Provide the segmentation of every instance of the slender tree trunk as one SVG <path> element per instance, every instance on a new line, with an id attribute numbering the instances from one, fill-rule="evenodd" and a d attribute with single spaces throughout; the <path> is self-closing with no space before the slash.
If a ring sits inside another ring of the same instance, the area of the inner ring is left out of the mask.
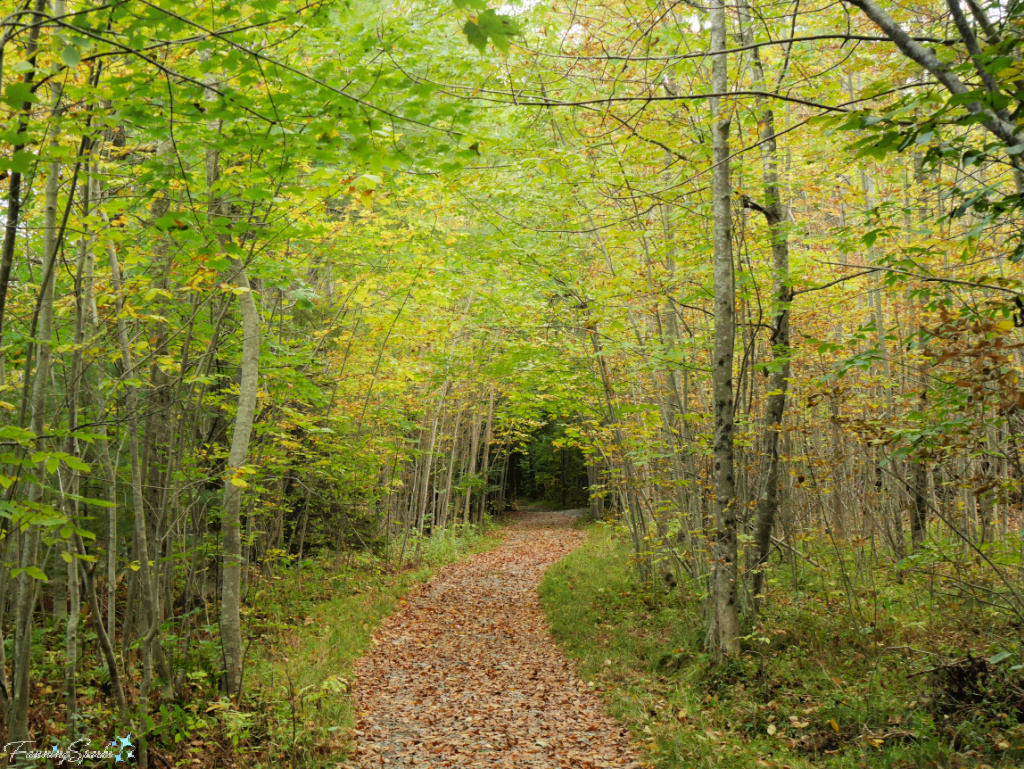
<path id="1" fill-rule="evenodd" d="M 926 498 L 928 482 L 927 473 L 927 461 L 922 457 L 912 457 L 908 460 L 913 464 L 911 487 L 911 538 L 912 546 L 915 550 L 922 546 L 927 536 L 927 512 L 928 506 Z M 927 361 L 923 358 L 918 367 L 918 372 L 921 379 L 921 389 L 918 407 L 921 413 L 926 413 L 928 397 L 928 380 L 929 374 Z"/>
<path id="2" fill-rule="evenodd" d="M 152 683 L 153 646 L 160 626 L 157 608 L 158 603 L 156 579 L 150 564 L 150 552 L 139 448 L 139 401 L 137 389 L 134 385 L 126 385 L 125 404 L 131 472 L 131 489 L 133 505 L 135 557 L 138 561 L 142 616 L 146 627 L 142 640 L 143 660 L 143 678 L 140 690 L 140 698 L 146 702 Z M 121 360 L 125 379 L 130 380 L 134 377 L 135 368 L 123 308 L 123 283 L 116 251 L 112 244 L 108 244 L 108 253 L 111 269 L 111 280 L 115 295 L 115 305 L 117 312 L 116 328 Z"/>
<path id="3" fill-rule="evenodd" d="M 79 242 L 75 276 L 75 309 L 74 346 L 67 383 L 68 425 L 69 433 L 65 441 L 65 451 L 71 456 L 80 456 L 77 434 L 83 374 L 83 352 L 86 328 L 89 323 L 89 308 L 87 303 L 91 295 L 86 293 L 86 266 L 92 246 L 90 235 L 87 228 Z M 65 692 L 66 714 L 69 734 L 73 739 L 77 734 L 77 700 L 76 685 L 78 654 L 78 631 L 81 607 L 78 552 L 73 532 L 66 540 L 66 547 L 63 551 L 67 593 L 70 600 L 70 611 L 67 616 L 66 637 Z M 78 498 L 80 494 L 80 471 L 72 469 L 67 480 L 70 496 L 62 495 L 65 514 L 72 526 L 78 526 Z M 82 213 L 86 218 L 90 215 L 92 183 L 88 175 L 82 194 Z M 87 175 L 91 167 L 91 158 L 86 158 Z"/>
<path id="4" fill-rule="evenodd" d="M 4 215 L 5 222 L 3 239 L 0 245 L 0 384 L 6 384 L 6 354 L 3 348 L 6 300 L 13 266 L 14 254 L 21 209 L 23 204 L 22 193 L 22 173 L 12 170 L 8 186 L 8 197 Z M 26 85 L 31 86 L 34 80 L 39 37 L 47 4 L 46 0 L 35 0 L 31 25 L 26 38 L 26 61 L 29 66 L 23 77 Z M 20 140 L 28 130 L 32 104 L 26 101 L 22 106 L 18 122 L 17 135 Z M 23 147 L 22 141 L 17 141 L 14 146 Z"/>
<path id="5" fill-rule="evenodd" d="M 883 383 L 882 387 L 887 411 L 891 413 L 894 405 L 892 387 L 892 377 L 886 332 L 886 325 L 883 301 L 882 297 L 884 288 L 884 275 L 880 272 L 876 278 L 876 283 L 870 294 L 870 306 L 871 320 L 875 326 L 882 366 Z M 863 194 L 865 199 L 865 206 L 870 210 L 874 205 L 874 192 L 875 186 L 873 177 L 868 173 L 866 169 L 862 169 L 860 174 Z M 873 244 L 868 250 L 868 265 L 875 266 L 880 261 L 877 250 Z"/>
<path id="6" fill-rule="evenodd" d="M 787 210 L 781 196 L 777 140 L 774 128 L 775 118 L 768 99 L 759 97 L 758 105 L 763 173 L 764 204 L 762 210 L 769 228 L 772 252 L 772 305 L 771 338 L 773 364 L 769 378 L 762 443 L 767 463 L 763 491 L 758 501 L 755 517 L 756 564 L 753 573 L 754 611 L 756 615 L 763 590 L 764 568 L 771 549 L 773 529 L 779 506 L 779 443 L 790 373 L 790 351 L 789 307 L 792 298 L 789 271 L 789 246 L 786 228 Z M 752 21 L 746 0 L 740 0 L 739 10 L 744 45 L 754 45 Z M 753 88 L 764 91 L 767 85 L 758 49 L 752 48 Z"/>
<path id="7" fill-rule="evenodd" d="M 483 481 L 479 502 L 478 517 L 478 523 L 483 524 L 489 491 L 490 457 L 490 448 L 493 437 L 493 422 L 495 399 L 495 388 L 492 384 L 490 390 L 487 416 L 481 455 L 482 463 L 481 473 Z"/>
<path id="8" fill-rule="evenodd" d="M 38 321 L 36 332 L 37 360 L 31 395 L 31 431 L 36 437 L 36 450 L 42 452 L 49 448 L 45 439 L 47 406 L 51 373 L 53 330 L 53 307 L 58 241 L 57 218 L 61 163 L 54 159 L 48 167 L 43 216 L 43 250 L 42 281 L 37 305 Z M 23 571 L 19 574 L 15 624 L 13 665 L 14 669 L 14 683 L 8 717 L 8 741 L 15 742 L 29 740 L 28 721 L 30 698 L 31 660 L 33 614 L 40 582 L 29 570 L 38 570 L 39 525 L 29 518 L 23 534 L 20 565 Z M 49 149 L 57 151 L 62 93 L 60 85 L 53 85 Z M 39 481 L 30 483 L 27 498 L 31 506 L 42 504 L 45 494 L 43 479 L 48 475 L 44 460 L 38 467 Z M 63 14 L 64 2 L 57 0 L 55 13 Z M 26 355 L 26 368 L 32 357 Z M 71 206 L 73 202 L 70 198 L 66 205 Z"/>
<path id="9" fill-rule="evenodd" d="M 100 650 L 107 668 L 119 713 L 122 720 L 128 716 L 128 705 L 121 682 L 112 641 L 103 624 L 101 608 L 95 585 L 94 567 L 89 567 L 85 565 L 83 569 L 86 579 L 86 592 L 94 627 L 97 634 Z M 85 547 L 80 537 L 76 533 L 75 537 L 78 551 L 85 555 Z"/>
<path id="10" fill-rule="evenodd" d="M 223 572 L 221 591 L 220 626 L 225 669 L 224 686 L 228 694 L 241 700 L 243 679 L 243 653 L 240 615 L 242 558 L 240 509 L 242 489 L 246 484 L 243 478 L 257 405 L 260 337 L 260 319 L 244 263 L 232 258 L 231 275 L 236 288 L 242 324 L 241 378 L 234 427 L 225 471 L 222 513 L 221 517 Z M 220 151 L 213 144 L 206 150 L 205 169 L 208 197 L 208 214 L 211 219 L 229 216 L 227 201 L 213 189 L 220 178 Z M 215 101 L 218 96 L 209 88 L 204 94 L 204 101 Z M 203 52 L 204 60 L 209 59 L 210 52 Z M 219 131 L 219 123 L 210 127 Z"/>
<path id="11" fill-rule="evenodd" d="M 479 404 L 474 409 L 472 420 L 468 474 L 471 479 L 475 480 L 479 449 L 481 427 L 479 409 Z M 464 527 L 469 524 L 472 498 L 472 486 L 467 486 L 465 493 L 464 505 L 462 521 Z"/>
<path id="12" fill-rule="evenodd" d="M 223 582 L 220 618 L 225 664 L 225 681 L 228 694 L 241 696 L 243 655 L 240 620 L 240 592 L 242 561 L 240 519 L 241 486 L 235 482 L 244 483 L 240 472 L 246 463 L 257 404 L 259 351 L 259 315 L 245 269 L 240 263 L 235 263 L 235 284 L 241 291 L 238 297 L 243 329 L 240 389 L 231 446 L 225 475 L 222 521 Z"/>
<path id="13" fill-rule="evenodd" d="M 730 118 L 726 113 L 722 97 L 711 97 L 714 170 L 712 185 L 714 229 L 714 299 L 715 317 L 713 361 L 715 512 L 716 531 L 713 551 L 715 563 L 713 587 L 714 617 L 711 645 L 720 657 L 732 657 L 739 653 L 739 625 L 737 573 L 738 550 L 737 531 L 736 488 L 734 472 L 734 444 L 733 352 L 735 343 L 731 200 L 729 145 Z M 714 94 L 725 94 L 728 88 L 726 8 L 723 0 L 714 0 L 710 12 L 712 64 L 711 89 Z"/>
<path id="14" fill-rule="evenodd" d="M 419 506 L 417 513 L 417 528 L 419 537 L 416 548 L 416 558 L 420 556 L 422 548 L 422 538 L 425 532 L 425 520 L 428 509 L 433 510 L 434 501 L 431 487 L 433 459 L 438 429 L 438 425 L 444 405 L 449 383 L 447 378 L 443 384 L 438 397 L 438 401 L 431 425 L 427 450 L 422 460 L 421 483 Z M 432 529 L 435 522 L 432 517 Z"/>
<path id="15" fill-rule="evenodd" d="M 445 484 L 445 490 L 439 506 L 439 513 L 441 520 L 441 530 L 443 530 L 448 517 L 448 508 L 454 476 L 454 469 L 459 443 L 459 432 L 463 410 L 463 397 L 460 398 L 452 433 L 452 444 L 447 471 L 447 478 Z"/>
<path id="16" fill-rule="evenodd" d="M 73 538 L 68 541 L 66 551 L 71 559 L 67 564 L 67 583 L 70 600 L 70 611 L 67 618 L 66 640 L 65 687 L 65 701 L 69 736 L 73 737 L 78 734 L 77 721 L 77 706 L 76 683 L 78 656 L 78 640 L 77 635 L 80 618 L 80 589 L 78 577 L 78 568 L 77 549 Z"/>

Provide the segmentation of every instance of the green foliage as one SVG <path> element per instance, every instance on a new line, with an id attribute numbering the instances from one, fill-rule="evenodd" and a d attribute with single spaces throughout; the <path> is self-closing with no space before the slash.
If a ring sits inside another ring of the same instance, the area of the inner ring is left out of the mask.
<path id="1" fill-rule="evenodd" d="M 732 59 L 736 265 L 733 280 L 740 320 L 735 379 L 744 578 L 749 577 L 752 517 L 770 465 L 760 414 L 770 393 L 761 376 L 792 367 L 781 435 L 787 545 L 830 568 L 793 569 L 805 616 L 783 603 L 777 573 L 768 582 L 778 604 L 747 640 L 749 657 L 718 670 L 702 654 L 715 426 L 710 411 L 710 146 L 704 100 L 703 23 L 641 4 L 521 5 L 344 2 L 158 3 L 71 8 L 66 18 L 4 29 L 0 173 L 24 175 L 4 324 L 0 392 L 0 514 L 15 551 L 27 530 L 41 533 L 38 564 L 10 558 L 7 584 L 41 589 L 41 612 L 69 566 L 92 564 L 116 586 L 116 617 L 146 571 L 130 532 L 148 531 L 155 586 L 171 616 L 158 634 L 182 675 L 175 702 L 149 714 L 155 744 L 182 747 L 189 730 L 254 756 L 265 743 L 291 746 L 271 758 L 295 762 L 340 737 L 335 731 L 304 734 L 296 711 L 329 711 L 346 684 L 311 661 L 320 645 L 337 645 L 341 669 L 365 641 L 367 621 L 352 629 L 320 611 L 372 619 L 394 603 L 383 568 L 412 554 L 440 565 L 480 542 L 462 518 L 519 495 L 579 507 L 588 464 L 605 502 L 622 510 L 632 538 L 632 561 L 610 544 L 594 557 L 609 573 L 592 573 L 576 560 L 585 597 L 572 620 L 640 682 L 629 695 L 654 705 L 671 671 L 716 696 L 710 703 L 670 691 L 692 713 L 707 709 L 707 727 L 770 753 L 767 727 L 806 746 L 808 733 L 728 694 L 762 675 L 751 660 L 766 647 L 773 653 L 763 675 L 811 684 L 820 729 L 854 761 L 852 722 L 869 742 L 902 701 L 874 682 L 847 703 L 831 702 L 811 659 L 832 636 L 877 663 L 877 639 L 902 640 L 892 620 L 912 604 L 908 586 L 871 591 L 844 578 L 851 563 L 865 570 L 864 543 L 847 545 L 834 523 L 853 505 L 847 534 L 871 521 L 872 569 L 889 562 L 923 595 L 925 572 L 952 596 L 942 611 L 982 622 L 1019 613 L 1019 539 L 993 536 L 977 511 L 995 504 L 1011 528 L 1018 514 L 1021 282 L 1003 257 L 1019 255 L 1021 199 L 1009 165 L 1024 146 L 991 139 L 979 109 L 1011 112 L 1019 81 L 1019 9 L 1011 9 L 972 70 L 959 45 L 942 46 L 952 73 L 971 82 L 968 94 L 947 96 L 886 45 L 835 38 L 837 29 L 861 32 L 856 16 L 756 14 L 755 37 L 774 97 L 787 221 L 770 230 L 756 213 L 765 193 L 756 150 L 766 122 L 748 51 Z M 224 488 L 241 491 L 250 584 L 245 630 L 276 640 L 310 634 L 288 661 L 266 658 L 259 691 L 268 716 L 220 698 L 214 569 L 222 557 Z M 255 437 L 242 467 L 227 467 L 242 383 L 241 300 L 251 298 L 261 320 Z M 40 334 L 42 234 L 52 217 L 43 194 L 47 177 L 57 181 L 58 261 L 51 337 Z M 903 530 L 909 469 L 925 468 L 935 489 L 929 541 L 908 555 Z M 917 745 L 863 747 L 868 760 L 930 760 L 949 735 L 920 718 Z M 791 291 L 784 303 L 799 343 L 783 351 L 769 297 L 776 281 Z M 688 732 L 657 749 L 685 764 L 711 750 Z M 38 635 L 31 652 L 53 682 L 62 638 Z M 914 10 L 915 34 L 948 36 L 945 15 Z M 994 715 L 986 710 L 961 721 L 977 751 Z M 777 276 L 771 247 L 784 235 L 791 247 L 791 273 Z M 94 637 L 82 680 L 103 686 Z M 118 652 L 133 651 L 142 630 L 119 625 Z M 655 574 L 666 563 L 682 597 L 667 598 Z M 140 685 L 136 654 L 124 654 L 129 693 Z M 625 631 L 602 635 L 603 617 L 629 616 Z M 468 461 L 469 424 L 484 447 Z M 143 448 L 136 468 L 125 445 L 133 436 Z M 91 552 L 72 555 L 65 546 L 78 535 Z M 32 406 L 33 383 L 47 386 L 42 408 Z M 42 349 L 53 353 L 53 371 L 38 372 Z M 998 80 L 997 94 L 979 87 L 983 73 Z M 104 547 L 114 556 L 115 574 L 103 574 Z M 346 595 L 317 595 L 318 579 Z M 40 32 L 35 55 L 25 45 L 31 29 Z M 121 534 L 106 537 L 108 511 Z M 60 723 L 52 709 L 33 722 Z"/>
<path id="2" fill-rule="evenodd" d="M 578 662 L 581 677 L 606 695 L 613 713 L 625 721 L 659 768 L 710 762 L 721 767 L 778 766 L 782 767 L 943 766 L 980 756 L 992 766 L 1015 766 L 1016 754 L 999 746 L 1014 738 L 1013 721 L 983 707 L 961 708 L 955 726 L 946 716 L 947 690 L 933 672 L 922 678 L 917 668 L 930 669 L 936 657 L 958 659 L 972 646 L 956 627 L 937 626 L 933 607 L 920 605 L 911 586 L 891 581 L 878 589 L 868 626 L 840 608 L 844 601 L 837 582 L 822 575 L 822 583 L 786 586 L 772 579 L 764 622 L 745 639 L 745 654 L 723 666 L 705 652 L 700 602 L 639 581 L 626 548 L 609 524 L 590 527 L 587 543 L 548 571 L 540 591 L 555 637 Z M 1003 709 L 1017 707 L 1004 690 L 1000 699 Z M 1011 656 L 995 655 L 996 665 L 1009 663 Z M 817 551 L 813 557 L 825 560 L 827 552 Z M 872 601 L 869 594 L 855 600 Z"/>

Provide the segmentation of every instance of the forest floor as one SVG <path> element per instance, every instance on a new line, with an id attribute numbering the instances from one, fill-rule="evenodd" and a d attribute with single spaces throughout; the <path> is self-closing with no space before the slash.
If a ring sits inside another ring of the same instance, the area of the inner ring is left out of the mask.
<path id="1" fill-rule="evenodd" d="M 936 590 L 935 600 L 926 600 L 929 586 L 911 582 L 928 576 L 907 569 L 901 582 L 884 565 L 871 569 L 874 589 L 842 590 L 841 569 L 824 549 L 812 551 L 814 560 L 832 567 L 807 574 L 795 585 L 786 577 L 790 564 L 775 565 L 762 623 L 744 638 L 740 657 L 722 665 L 706 649 L 705 596 L 688 583 L 677 589 L 640 579 L 625 533 L 613 522 L 589 524 L 587 541 L 546 572 L 539 591 L 555 639 L 575 662 L 580 676 L 597 684 L 616 720 L 630 728 L 645 758 L 657 769 L 701 768 L 734 769 L 1021 769 L 1024 764 L 1024 665 L 1015 640 L 1020 630 L 1015 618 L 973 599 Z M 856 562 L 851 545 L 842 550 L 847 566 Z"/>
<path id="2" fill-rule="evenodd" d="M 353 692 L 357 714 L 352 760 L 357 767 L 456 767 L 644 767 L 624 728 L 609 717 L 594 684 L 584 681 L 551 637 L 536 590 L 547 568 L 584 542 L 587 534 L 572 527 L 575 515 L 549 512 L 520 512 L 512 515 L 501 546 L 444 568 L 403 600 L 401 610 L 384 620 L 373 639 L 370 651 L 356 664 Z"/>

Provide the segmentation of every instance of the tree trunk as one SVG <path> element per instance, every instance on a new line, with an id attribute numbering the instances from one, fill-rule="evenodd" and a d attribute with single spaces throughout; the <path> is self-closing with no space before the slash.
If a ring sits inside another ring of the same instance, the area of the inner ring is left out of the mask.
<path id="1" fill-rule="evenodd" d="M 478 410 L 479 406 L 475 406 L 472 418 L 468 475 L 471 480 L 475 480 L 479 449 L 481 426 L 479 411 Z M 472 486 L 467 486 L 465 493 L 464 506 L 462 520 L 463 526 L 466 527 L 469 523 L 472 498 Z"/>
<path id="2" fill-rule="evenodd" d="M 479 502 L 478 517 L 478 523 L 483 524 L 489 490 L 490 458 L 490 448 L 493 437 L 493 422 L 495 399 L 495 389 L 492 384 L 490 391 L 487 417 L 482 448 L 482 468 L 481 473 L 483 481 Z"/>
<path id="3" fill-rule="evenodd" d="M 65 696 L 68 736 L 73 738 L 78 734 L 77 719 L 76 679 L 78 656 L 78 640 L 77 635 L 80 618 L 80 589 L 78 577 L 78 566 L 77 551 L 73 537 L 68 542 L 66 551 L 71 559 L 67 564 L 67 584 L 70 600 L 70 611 L 67 618 L 66 639 Z"/>
<path id="4" fill-rule="evenodd" d="M 3 240 L 0 246 L 0 384 L 6 384 L 6 354 L 1 351 L 3 347 L 6 300 L 9 287 L 22 204 L 22 173 L 12 170 L 8 186 L 8 197 L 4 214 L 5 223 Z M 38 40 L 47 4 L 45 0 L 35 0 L 32 21 L 26 40 L 26 61 L 29 66 L 23 76 L 23 81 L 28 87 L 32 85 L 36 71 L 35 67 L 38 49 Z M 29 101 L 22 105 L 16 134 L 18 139 L 13 146 L 22 146 L 22 137 L 28 130 L 32 106 Z"/>
<path id="5" fill-rule="evenodd" d="M 137 388 L 132 385 L 126 385 L 125 404 L 131 472 L 131 489 L 133 504 L 134 532 L 134 552 L 139 568 L 137 573 L 140 585 L 142 617 L 147 626 L 142 639 L 143 661 L 143 678 L 140 688 L 140 699 L 146 701 L 152 681 L 153 646 L 160 626 L 157 608 L 158 601 L 155 575 L 151 566 L 139 446 L 139 401 Z M 135 369 L 123 308 L 123 283 L 116 251 L 112 244 L 108 244 L 112 286 L 115 294 L 115 305 L 117 312 L 116 328 L 124 379 L 132 380 Z"/>
<path id="6" fill-rule="evenodd" d="M 240 389 L 232 439 L 225 476 L 222 520 L 223 584 L 220 616 L 222 641 L 224 653 L 226 691 L 233 696 L 241 696 L 243 653 L 240 622 L 240 592 L 242 561 L 240 527 L 241 471 L 247 459 L 250 439 L 256 411 L 258 387 L 259 341 L 259 315 L 244 266 L 236 262 L 234 283 L 241 291 L 238 297 L 243 329 Z"/>
<path id="7" fill-rule="evenodd" d="M 729 117 L 725 112 L 722 97 L 711 97 L 713 149 L 714 289 L 715 320 L 713 354 L 713 388 L 715 499 L 714 579 L 713 584 L 714 618 L 711 645 L 719 657 L 732 657 L 739 653 L 739 621 L 737 583 L 737 563 L 738 557 L 734 465 L 734 444 L 733 354 L 735 341 L 731 205 L 729 146 Z M 711 6 L 712 93 L 723 94 L 728 90 L 726 12 L 724 0 L 716 0 Z"/>
<path id="8" fill-rule="evenodd" d="M 31 402 L 31 432 L 35 435 L 36 451 L 47 451 L 49 447 L 45 439 L 47 402 L 51 375 L 54 289 L 58 246 L 57 214 L 61 167 L 58 160 L 49 163 L 45 192 L 42 247 L 43 254 L 42 279 L 36 310 L 38 321 L 34 334 L 38 351 L 35 376 L 32 381 Z M 30 698 L 31 658 L 33 614 L 40 581 L 27 570 L 37 568 L 40 527 L 29 518 L 21 537 L 22 544 L 15 620 L 13 665 L 14 669 L 13 687 L 8 718 L 8 741 L 16 742 L 29 740 L 28 721 Z M 61 87 L 56 83 L 53 87 L 51 123 L 49 133 L 50 150 L 57 151 L 60 117 Z M 43 479 L 47 476 L 45 460 L 38 465 L 39 482 L 30 483 L 27 498 L 30 505 L 38 505 L 44 501 Z M 64 3 L 58 0 L 55 12 L 63 15 Z M 25 378 L 28 379 L 31 354 L 27 354 Z"/>
<path id="9" fill-rule="evenodd" d="M 771 326 L 772 364 L 766 401 L 764 432 L 762 441 L 767 462 L 763 491 L 758 501 L 755 517 L 756 564 L 753 573 L 754 612 L 756 616 L 763 591 L 764 570 L 771 548 L 773 530 L 779 507 L 779 446 L 780 432 L 786 405 L 791 353 L 790 346 L 789 309 L 792 298 L 789 273 L 789 247 L 785 221 L 788 214 L 781 196 L 777 142 L 774 127 L 774 114 L 767 98 L 758 98 L 758 105 L 763 171 L 764 204 L 762 210 L 769 228 L 772 252 L 772 316 Z M 754 44 L 752 22 L 746 0 L 740 0 L 739 6 L 743 43 L 749 46 Z M 755 90 L 765 90 L 766 82 L 758 48 L 752 48 L 751 59 Z"/>
<path id="10" fill-rule="evenodd" d="M 106 664 L 119 714 L 123 720 L 128 716 L 128 707 L 121 682 L 113 646 L 113 637 L 109 636 L 102 621 L 102 613 L 95 585 L 94 567 L 83 566 L 86 579 L 87 597 L 93 622 L 93 626 L 97 634 L 99 648 Z M 82 539 L 76 534 L 77 549 L 84 555 L 86 551 Z"/>

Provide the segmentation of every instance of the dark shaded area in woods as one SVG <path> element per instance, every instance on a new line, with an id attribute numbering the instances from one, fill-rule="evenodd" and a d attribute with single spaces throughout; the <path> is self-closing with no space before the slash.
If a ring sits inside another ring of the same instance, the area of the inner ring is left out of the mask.
<path id="1" fill-rule="evenodd" d="M 580 508 L 589 505 L 587 464 L 582 451 L 576 445 L 565 445 L 565 426 L 553 421 L 534 431 L 521 447 L 510 454 L 506 480 L 506 498 L 510 503 L 537 502 L 563 509 Z"/>

